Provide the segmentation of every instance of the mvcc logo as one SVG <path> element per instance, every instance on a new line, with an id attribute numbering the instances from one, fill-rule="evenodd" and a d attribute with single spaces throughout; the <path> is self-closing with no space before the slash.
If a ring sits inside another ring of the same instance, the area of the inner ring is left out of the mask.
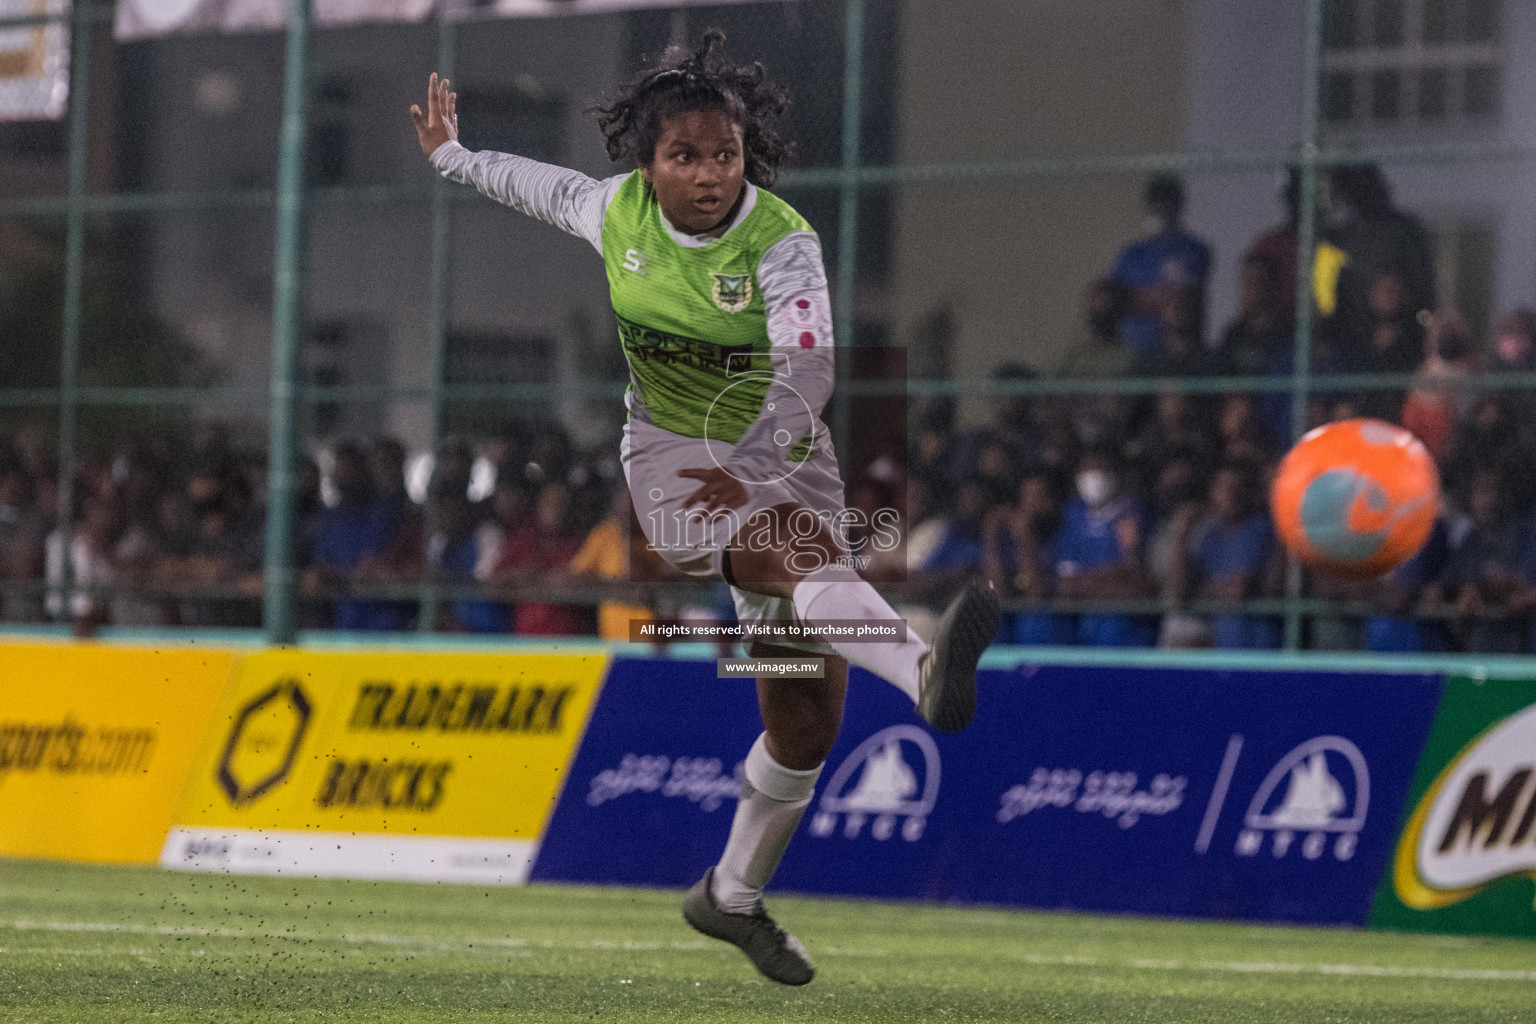
<path id="1" fill-rule="evenodd" d="M 232 805 L 248 805 L 284 781 L 291 771 L 311 716 L 312 706 L 296 678 L 285 678 L 245 703 L 236 715 L 217 767 L 216 780 Z"/>
<path id="2" fill-rule="evenodd" d="M 1357 746 L 1342 736 L 1319 736 L 1296 747 L 1274 766 L 1252 799 L 1245 818 L 1245 827 L 1236 842 L 1236 854 L 1253 857 L 1260 851 L 1267 833 L 1271 838 L 1271 852 L 1275 858 L 1283 858 L 1299 834 L 1303 858 L 1313 861 L 1321 857 L 1333 836 L 1333 855 L 1339 862 L 1352 859 L 1369 809 L 1370 781 L 1367 761 Z"/>
<path id="3" fill-rule="evenodd" d="M 811 834 L 822 839 L 834 833 L 840 815 L 844 817 L 843 835 L 855 840 L 872 817 L 870 836 L 881 841 L 891 838 L 900 822 L 901 836 L 910 843 L 919 840 L 936 803 L 940 780 L 940 760 L 937 746 L 927 733 L 914 725 L 898 725 L 883 730 L 867 738 L 838 768 L 825 790 L 810 826 Z M 923 772 L 920 778 L 914 764 Z"/>

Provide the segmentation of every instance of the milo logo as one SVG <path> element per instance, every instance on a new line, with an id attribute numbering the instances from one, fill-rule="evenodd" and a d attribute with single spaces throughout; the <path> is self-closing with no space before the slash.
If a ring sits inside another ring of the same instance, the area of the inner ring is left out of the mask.
<path id="1" fill-rule="evenodd" d="M 1536 878 L 1536 705 L 1532 705 L 1488 727 L 1462 748 L 1424 793 L 1400 839 L 1393 866 L 1393 886 L 1400 902 L 1416 910 L 1434 910 L 1468 899 L 1498 879 L 1523 873 Z"/>

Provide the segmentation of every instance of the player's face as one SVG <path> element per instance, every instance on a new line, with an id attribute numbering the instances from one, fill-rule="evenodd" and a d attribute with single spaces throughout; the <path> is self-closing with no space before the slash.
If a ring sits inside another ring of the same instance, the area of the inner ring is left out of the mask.
<path id="1" fill-rule="evenodd" d="M 691 233 L 702 233 L 714 228 L 735 204 L 743 187 L 745 167 L 742 128 L 721 109 L 681 112 L 664 122 L 651 164 L 641 170 L 652 185 L 663 212 L 675 227 Z"/>

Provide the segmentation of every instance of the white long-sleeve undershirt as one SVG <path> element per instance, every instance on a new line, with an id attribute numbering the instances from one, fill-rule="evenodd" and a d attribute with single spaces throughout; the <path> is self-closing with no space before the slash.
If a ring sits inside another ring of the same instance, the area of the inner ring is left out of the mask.
<path id="1" fill-rule="evenodd" d="M 458 183 L 470 185 L 490 198 L 587 241 L 600 253 L 603 221 L 607 206 L 626 178 L 624 174 L 599 181 L 574 170 L 514 155 L 492 151 L 471 152 L 454 140 L 440 146 L 429 159 L 443 177 Z"/>

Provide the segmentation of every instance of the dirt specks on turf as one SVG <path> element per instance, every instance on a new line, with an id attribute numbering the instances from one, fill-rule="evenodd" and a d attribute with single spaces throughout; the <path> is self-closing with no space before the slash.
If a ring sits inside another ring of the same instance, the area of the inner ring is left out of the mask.
<path id="1" fill-rule="evenodd" d="M 1536 1022 L 1536 943 L 1118 919 L 991 910 L 776 898 L 775 915 L 805 940 L 818 963 L 818 980 L 803 989 L 785 989 L 760 979 L 736 950 L 695 936 L 680 920 L 679 893 L 578 887 L 480 888 L 178 874 L 149 870 L 0 862 L 0 1024 L 115 1024 L 203 1022 L 552 1022 L 906 1022 L 1308 1022 Z"/>

